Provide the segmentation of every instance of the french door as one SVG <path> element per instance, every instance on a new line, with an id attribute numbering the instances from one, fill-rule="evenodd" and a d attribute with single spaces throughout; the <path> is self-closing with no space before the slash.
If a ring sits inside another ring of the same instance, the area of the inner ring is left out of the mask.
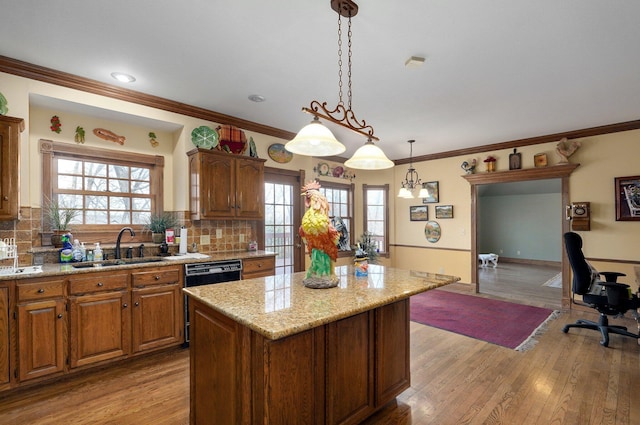
<path id="1" fill-rule="evenodd" d="M 304 178 L 304 170 L 292 171 L 265 167 L 265 174 L 264 250 L 276 252 L 275 262 L 276 266 L 275 274 L 288 274 L 304 270 L 304 248 L 298 232 L 301 223 L 302 211 L 301 182 Z"/>

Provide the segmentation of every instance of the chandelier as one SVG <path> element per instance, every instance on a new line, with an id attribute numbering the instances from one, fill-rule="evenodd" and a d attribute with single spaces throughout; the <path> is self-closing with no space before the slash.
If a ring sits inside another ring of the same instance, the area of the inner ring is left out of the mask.
<path id="1" fill-rule="evenodd" d="M 311 101 L 309 108 L 304 106 L 301 110 L 314 116 L 312 122 L 301 129 L 295 137 L 285 145 L 285 149 L 293 153 L 310 156 L 324 156 L 339 155 L 346 150 L 345 146 L 336 139 L 330 130 L 321 123 L 319 117 L 346 128 L 366 137 L 367 142 L 357 150 L 351 158 L 345 162 L 345 166 L 358 169 L 382 169 L 394 167 L 394 163 L 388 159 L 382 150 L 372 142 L 380 140 L 374 136 L 373 126 L 367 124 L 365 120 L 359 121 L 352 109 L 352 94 L 351 69 L 352 65 L 351 18 L 357 14 L 358 10 L 357 4 L 350 0 L 331 0 L 331 7 L 338 15 L 338 62 L 339 100 L 337 106 L 333 109 L 327 106 L 327 102 Z M 343 102 L 342 79 L 342 17 L 348 18 L 348 31 L 347 35 L 348 47 L 348 84 L 347 105 Z"/>
<path id="2" fill-rule="evenodd" d="M 410 165 L 405 177 L 404 181 L 401 182 L 401 187 L 397 197 L 410 199 L 414 198 L 413 191 L 418 187 L 422 186 L 417 197 L 421 198 L 425 198 L 429 197 L 428 190 L 425 188 L 420 179 L 417 172 L 413 166 L 412 161 L 412 145 L 416 140 L 407 140 L 410 145 Z"/>

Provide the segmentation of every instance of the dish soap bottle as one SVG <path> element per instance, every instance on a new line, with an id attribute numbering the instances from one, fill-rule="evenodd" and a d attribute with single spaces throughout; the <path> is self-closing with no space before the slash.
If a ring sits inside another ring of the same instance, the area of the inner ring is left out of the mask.
<path id="1" fill-rule="evenodd" d="M 102 261 L 103 259 L 103 252 L 100 246 L 100 242 L 96 242 L 96 245 L 94 251 L 94 261 Z"/>
<path id="2" fill-rule="evenodd" d="M 66 235 L 62 235 L 61 239 L 63 243 L 63 247 L 60 250 L 60 262 L 63 263 L 67 263 L 72 261 L 72 254 L 73 248 L 69 239 L 69 234 L 64 234 Z"/>
<path id="3" fill-rule="evenodd" d="M 72 261 L 75 262 L 81 262 L 82 260 L 82 252 L 80 244 L 78 239 L 75 239 L 74 242 L 72 253 Z"/>

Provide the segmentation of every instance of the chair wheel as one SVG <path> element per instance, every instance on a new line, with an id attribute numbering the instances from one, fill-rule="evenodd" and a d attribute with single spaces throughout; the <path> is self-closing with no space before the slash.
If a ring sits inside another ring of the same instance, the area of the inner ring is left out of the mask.
<path id="1" fill-rule="evenodd" d="M 567 327 L 566 325 L 564 328 L 563 326 L 562 332 L 564 333 L 568 333 L 569 329 L 568 325 Z"/>
<path id="2" fill-rule="evenodd" d="M 603 341 L 600 341 L 600 344 L 605 347 L 608 347 L 609 341 L 607 340 Z"/>

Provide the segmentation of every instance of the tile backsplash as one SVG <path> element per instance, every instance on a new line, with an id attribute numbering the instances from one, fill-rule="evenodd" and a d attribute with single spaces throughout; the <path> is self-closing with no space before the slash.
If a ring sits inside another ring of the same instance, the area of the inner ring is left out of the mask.
<path id="1" fill-rule="evenodd" d="M 191 251 L 195 242 L 198 251 L 205 254 L 224 251 L 246 250 L 249 242 L 257 237 L 257 227 L 260 222 L 256 221 L 212 220 L 190 221 L 188 212 L 174 212 L 180 223 L 188 229 L 188 250 Z M 33 264 L 34 260 L 38 262 L 57 262 L 57 250 L 52 247 L 48 247 L 46 237 L 43 247 L 41 213 L 41 208 L 21 207 L 21 220 L 0 221 L 0 238 L 15 238 L 18 247 L 19 265 L 24 266 Z M 157 255 L 157 247 L 150 242 L 151 235 L 147 234 L 142 237 L 149 240 L 142 241 L 145 245 L 145 255 Z M 112 258 L 109 248 L 114 245 L 117 234 L 113 233 L 113 241 L 102 241 L 101 245 L 105 247 L 105 251 Z M 82 232 L 76 232 L 73 237 L 83 241 Z M 177 244 L 170 251 L 177 251 Z M 87 243 L 87 247 L 92 246 L 92 243 Z M 133 245 L 139 245 L 138 241 Z"/>

